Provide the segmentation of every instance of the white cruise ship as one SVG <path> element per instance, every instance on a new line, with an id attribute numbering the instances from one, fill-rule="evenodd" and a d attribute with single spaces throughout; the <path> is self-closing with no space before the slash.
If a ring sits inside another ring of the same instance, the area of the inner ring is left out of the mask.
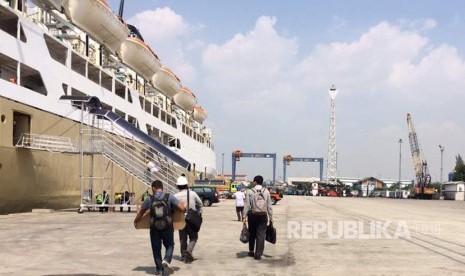
<path id="1" fill-rule="evenodd" d="M 101 204 L 114 205 L 121 203 L 121 194 L 128 191 L 131 196 L 130 204 L 138 203 L 153 179 L 162 179 L 169 191 L 174 192 L 173 182 L 179 174 L 184 173 L 193 179 L 208 179 L 216 176 L 216 158 L 213 148 L 211 130 L 205 127 L 206 111 L 198 105 L 196 97 L 179 79 L 176 75 L 162 64 L 153 50 L 144 41 L 136 26 L 129 25 L 111 10 L 105 0 L 0 0 L 0 214 L 28 211 L 35 208 L 48 208 L 55 209 L 97 206 L 96 195 L 103 193 L 109 197 Z M 147 161 L 155 162 L 155 169 L 147 170 Z"/>

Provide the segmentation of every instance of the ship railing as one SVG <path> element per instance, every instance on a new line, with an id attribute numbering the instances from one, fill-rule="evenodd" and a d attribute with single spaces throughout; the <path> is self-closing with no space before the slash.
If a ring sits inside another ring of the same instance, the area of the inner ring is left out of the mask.
<path id="1" fill-rule="evenodd" d="M 78 152 L 78 148 L 74 145 L 70 137 L 60 136 L 53 136 L 49 135 L 37 134 L 23 133 L 15 146 L 25 148 L 39 150 L 46 150 L 52 152 L 57 152 L 61 153 L 66 152 L 70 152 L 74 153 Z"/>
<path id="2" fill-rule="evenodd" d="M 171 160 L 161 153 L 142 142 L 120 127 L 107 120 L 99 118 L 94 118 L 92 124 L 94 127 L 85 128 L 82 132 L 83 136 L 83 143 L 82 145 L 84 153 L 100 153 L 127 172 L 137 178 L 143 183 L 149 187 L 154 179 L 162 180 L 165 184 L 164 189 L 174 194 L 178 190 L 175 185 L 177 177 L 186 172 L 184 168 L 178 166 Z M 150 171 L 147 165 L 148 161 L 154 162 L 156 168 Z"/>

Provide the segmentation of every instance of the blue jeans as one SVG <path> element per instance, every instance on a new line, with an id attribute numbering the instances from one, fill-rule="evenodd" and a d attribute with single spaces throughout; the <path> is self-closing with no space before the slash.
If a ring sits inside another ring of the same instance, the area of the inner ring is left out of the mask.
<path id="1" fill-rule="evenodd" d="M 161 244 L 165 247 L 165 255 L 164 259 L 169 263 L 171 263 L 174 247 L 174 230 L 171 226 L 163 230 L 157 230 L 153 228 L 150 228 L 150 235 L 152 250 L 153 255 L 157 271 L 162 271 L 163 269 L 162 263 Z"/>

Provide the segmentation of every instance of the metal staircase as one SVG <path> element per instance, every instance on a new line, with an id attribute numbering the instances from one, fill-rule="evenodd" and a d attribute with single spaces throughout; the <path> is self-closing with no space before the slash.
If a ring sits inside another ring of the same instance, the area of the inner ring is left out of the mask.
<path id="1" fill-rule="evenodd" d="M 93 123 L 82 129 L 82 150 L 83 154 L 101 154 L 128 173 L 135 177 L 149 188 L 153 180 L 158 179 L 163 181 L 165 190 L 171 193 L 176 193 L 178 190 L 175 185 L 177 177 L 183 174 L 188 174 L 187 169 L 180 166 L 174 162 L 164 154 L 148 145 L 123 128 L 106 119 L 98 115 L 89 114 Z M 148 160 L 154 162 L 159 170 L 152 172 L 148 170 L 147 164 Z"/>

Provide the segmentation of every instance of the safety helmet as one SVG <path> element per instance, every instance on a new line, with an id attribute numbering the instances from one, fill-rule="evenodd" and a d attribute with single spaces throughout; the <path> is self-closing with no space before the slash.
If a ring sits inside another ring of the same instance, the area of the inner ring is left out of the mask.
<path id="1" fill-rule="evenodd" d="M 183 186 L 188 185 L 188 181 L 186 177 L 182 176 L 181 176 L 177 178 L 177 185 L 179 186 Z"/>

